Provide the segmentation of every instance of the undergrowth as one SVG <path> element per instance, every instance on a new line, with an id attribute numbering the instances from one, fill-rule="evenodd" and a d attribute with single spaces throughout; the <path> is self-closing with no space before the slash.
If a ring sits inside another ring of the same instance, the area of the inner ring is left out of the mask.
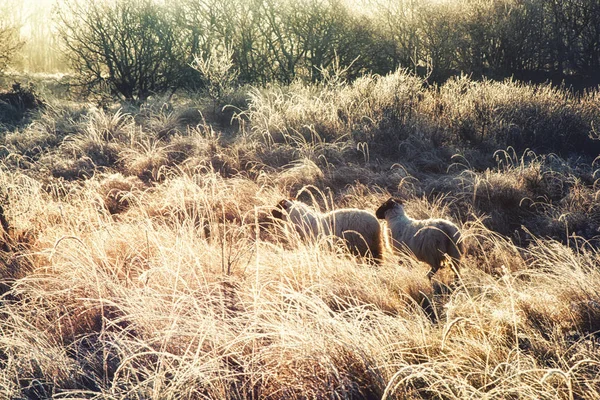
<path id="1" fill-rule="evenodd" d="M 576 97 L 559 88 L 457 78 L 440 87 L 430 87 L 401 70 L 386 77 L 365 76 L 350 84 L 334 80 L 318 85 L 271 86 L 246 90 L 247 107 L 238 109 L 232 125 L 225 125 L 213 103 L 191 98 L 157 98 L 139 106 L 125 104 L 106 109 L 48 97 L 47 106 L 32 113 L 30 123 L 4 133 L 0 182 L 2 203 L 9 226 L 0 256 L 3 297 L 0 301 L 0 395 L 7 398 L 360 399 L 565 398 L 593 399 L 600 397 L 598 334 L 600 318 L 597 183 L 596 145 L 589 137 L 597 123 L 597 92 Z M 322 209 L 358 207 L 372 212 L 391 195 L 403 198 L 408 214 L 416 218 L 442 217 L 454 220 L 462 229 L 467 252 L 462 262 L 459 286 L 449 291 L 454 273 L 444 270 L 431 283 L 425 277 L 428 268 L 409 255 L 387 253 L 377 268 L 347 254 L 328 238 L 302 243 L 290 228 L 274 223 L 270 212 L 282 198 L 295 197 Z"/>

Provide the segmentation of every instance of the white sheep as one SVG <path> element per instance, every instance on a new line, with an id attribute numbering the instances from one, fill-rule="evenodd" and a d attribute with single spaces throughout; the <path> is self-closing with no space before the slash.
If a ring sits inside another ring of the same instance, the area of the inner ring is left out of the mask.
<path id="1" fill-rule="evenodd" d="M 300 202 L 285 199 L 279 202 L 276 208 L 272 212 L 273 217 L 292 223 L 302 239 L 313 239 L 320 235 L 333 235 L 344 240 L 345 244 L 352 253 L 365 257 L 378 263 L 382 261 L 383 245 L 381 227 L 376 217 L 367 211 L 353 208 L 340 209 L 324 213 L 319 212 Z"/>
<path id="2" fill-rule="evenodd" d="M 376 210 L 377 218 L 386 220 L 391 233 L 393 248 L 399 250 L 408 248 L 418 260 L 427 263 L 431 268 L 427 275 L 430 280 L 446 261 L 450 262 L 458 274 L 458 264 L 464 252 L 464 246 L 461 240 L 461 234 L 458 227 L 453 223 L 444 219 L 432 219 L 418 220 L 408 217 L 405 213 L 402 202 L 398 199 L 390 198 Z"/>

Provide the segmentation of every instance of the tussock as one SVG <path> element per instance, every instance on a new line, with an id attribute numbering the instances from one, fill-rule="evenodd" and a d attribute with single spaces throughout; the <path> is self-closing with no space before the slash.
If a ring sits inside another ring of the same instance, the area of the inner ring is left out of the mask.
<path id="1" fill-rule="evenodd" d="M 125 211 L 134 203 L 136 198 L 139 198 L 144 188 L 143 182 L 138 178 L 133 176 L 125 177 L 119 173 L 115 173 L 102 177 L 98 183 L 97 193 L 100 195 L 107 210 L 112 214 L 117 214 Z"/>

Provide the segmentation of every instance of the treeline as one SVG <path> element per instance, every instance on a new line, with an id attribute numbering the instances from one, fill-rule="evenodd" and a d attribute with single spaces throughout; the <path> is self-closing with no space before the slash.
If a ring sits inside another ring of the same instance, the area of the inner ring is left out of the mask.
<path id="1" fill-rule="evenodd" d="M 461 72 L 477 77 L 485 76 L 497 79 L 513 76 L 518 79 L 539 81 L 564 79 L 590 85 L 600 82 L 600 2 L 596 0 L 364 0 L 357 5 L 339 0 L 183 0 L 175 2 L 148 0 L 121 0 L 97 1 L 65 0 L 57 10 L 57 21 L 72 65 L 90 87 L 104 83 L 126 98 L 144 98 L 153 92 L 181 86 L 206 85 L 206 80 L 189 66 L 196 55 L 215 60 L 227 55 L 239 81 L 248 83 L 289 82 L 298 79 L 315 82 L 324 78 L 324 69 L 334 65 L 350 79 L 366 73 L 384 74 L 399 68 L 406 68 L 437 83 Z"/>

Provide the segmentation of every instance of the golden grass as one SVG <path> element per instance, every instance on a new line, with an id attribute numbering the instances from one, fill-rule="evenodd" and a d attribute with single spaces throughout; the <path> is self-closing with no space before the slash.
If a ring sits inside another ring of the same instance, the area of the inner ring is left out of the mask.
<path id="1" fill-rule="evenodd" d="M 367 120 L 354 114 L 351 126 L 333 124 L 320 138 L 304 135 L 311 130 L 286 131 L 250 118 L 254 131 L 229 140 L 187 108 L 155 117 L 153 110 L 136 113 L 90 111 L 78 117 L 66 111 L 55 111 L 57 127 L 68 125 L 59 115 L 71 115 L 74 132 L 57 147 L 50 144 L 29 165 L 12 163 L 22 155 L 13 132 L 7 139 L 10 153 L 0 171 L 0 186 L 8 198 L 4 206 L 15 245 L 0 257 L 4 296 L 0 301 L 0 396 L 8 398 L 296 399 L 463 398 L 592 399 L 600 397 L 598 338 L 600 314 L 600 257 L 593 237 L 554 237 L 545 228 L 559 210 L 591 215 L 596 188 L 571 164 L 560 166 L 552 156 L 505 156 L 497 167 L 481 170 L 440 156 L 446 172 L 419 172 L 424 179 L 414 178 L 415 160 L 389 160 L 371 146 L 368 157 L 345 139 L 328 137 L 335 129 L 353 129 Z M 468 253 L 461 264 L 461 282 L 455 290 L 448 290 L 452 271 L 441 271 L 431 284 L 425 277 L 428 267 L 406 254 L 394 256 L 388 248 L 383 264 L 375 268 L 344 252 L 329 237 L 302 243 L 293 230 L 274 224 L 269 213 L 280 199 L 295 196 L 322 209 L 351 206 L 373 210 L 392 194 L 405 197 L 407 213 L 417 218 L 440 217 L 454 219 L 462 229 Z M 89 177 L 70 181 L 52 175 L 49 160 L 69 162 L 68 154 L 89 154 L 87 142 L 116 145 L 119 160 L 103 168 L 93 168 Z M 369 118 L 374 120 L 377 102 L 389 101 L 410 79 L 396 76 L 376 85 L 366 79 L 340 89 L 371 102 Z M 337 113 L 329 114 L 325 101 L 332 93 L 313 92 L 324 100 L 316 107 L 302 102 L 294 86 L 265 94 L 276 97 L 285 89 L 298 103 L 284 123 L 317 116 L 326 124 Z M 354 179 L 336 187 L 337 174 L 347 172 Z M 517 210 L 525 227 L 515 227 L 509 214 Z M 593 216 L 577 223 L 596 227 Z M 27 135 L 36 133 L 40 122 L 26 129 Z"/>
<path id="2" fill-rule="evenodd" d="M 35 270 L 15 283 L 10 293 L 14 300 L 4 305 L 3 352 L 11 355 L 3 372 L 6 381 L 14 380 L 16 370 L 38 377 L 50 391 L 71 387 L 92 390 L 102 397 L 141 395 L 153 398 L 182 397 L 241 398 L 253 395 L 268 398 L 312 398 L 334 393 L 356 397 L 425 397 L 462 398 L 469 396 L 567 397 L 596 386 L 592 366 L 600 362 L 593 351 L 585 350 L 585 335 L 573 342 L 565 341 L 566 335 L 589 333 L 600 303 L 595 288 L 600 281 L 595 253 L 578 254 L 555 242 L 539 240 L 524 260 L 511 273 L 506 267 L 498 278 L 484 273 L 486 258 L 470 257 L 465 260 L 464 286 L 452 294 L 435 295 L 424 277 L 426 268 L 407 257 L 398 264 L 392 258 L 378 268 L 358 263 L 350 256 L 329 251 L 317 243 L 280 247 L 276 241 L 253 238 L 249 231 L 260 229 L 254 215 L 265 205 L 247 193 L 245 210 L 227 201 L 229 191 L 243 193 L 246 180 L 222 184 L 217 175 L 210 174 L 173 178 L 133 202 L 119 221 L 113 221 L 100 207 L 90 207 L 95 189 L 86 187 L 68 197 L 68 212 L 52 224 L 48 211 L 64 205 L 49 200 L 31 222 L 41 227 L 37 242 L 23 256 L 37 258 Z M 186 199 L 198 204 L 197 214 L 203 214 L 213 235 L 205 236 L 192 221 L 193 213 L 181 217 L 166 205 L 180 205 L 183 212 Z M 433 325 L 418 304 L 424 294 L 437 301 L 438 324 Z M 494 234 L 480 227 L 465 228 L 469 234 L 510 251 Z M 20 195 L 16 203 L 34 202 L 32 198 Z M 13 383 L 4 393 L 18 393 Z M 160 219 L 154 212 L 163 209 Z"/>

